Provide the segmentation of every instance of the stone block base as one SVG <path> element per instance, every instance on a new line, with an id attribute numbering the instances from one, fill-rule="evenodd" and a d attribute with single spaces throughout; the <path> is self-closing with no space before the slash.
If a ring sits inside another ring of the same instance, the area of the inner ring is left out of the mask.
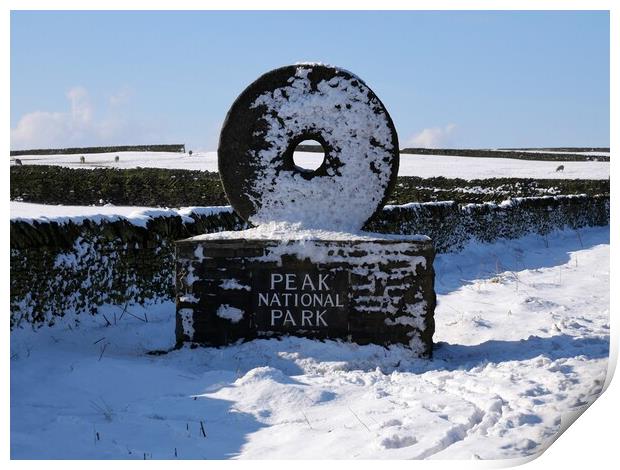
<path id="1" fill-rule="evenodd" d="M 257 239 L 242 238 L 241 233 L 239 238 L 219 238 L 208 235 L 178 241 L 176 268 L 177 341 L 219 346 L 238 341 L 286 334 L 323 339 L 340 339 L 361 344 L 372 343 L 387 345 L 397 343 L 407 345 L 420 357 L 431 357 L 434 328 L 434 312 L 436 301 L 433 270 L 434 250 L 431 241 L 403 237 L 398 239 L 377 237 L 291 240 Z"/>

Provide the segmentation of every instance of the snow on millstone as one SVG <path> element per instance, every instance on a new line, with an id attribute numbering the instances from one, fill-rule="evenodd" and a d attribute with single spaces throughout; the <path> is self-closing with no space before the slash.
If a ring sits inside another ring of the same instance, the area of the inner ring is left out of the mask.
<path id="1" fill-rule="evenodd" d="M 243 317 L 243 310 L 234 307 L 227 304 L 224 304 L 219 306 L 218 310 L 216 311 L 216 315 L 222 318 L 229 320 L 234 323 L 239 322 Z"/>
<path id="2" fill-rule="evenodd" d="M 289 335 L 387 345 L 405 343 L 416 357 L 431 357 L 435 302 L 433 264 L 434 248 L 429 237 L 362 233 L 363 224 L 384 205 L 395 183 L 399 159 L 397 134 L 385 107 L 359 77 L 337 67 L 306 63 L 276 69 L 255 80 L 234 102 L 223 126 L 218 152 L 220 173 L 226 194 L 235 210 L 255 227 L 246 231 L 208 234 L 177 242 L 177 307 L 181 313 L 191 309 L 193 330 L 186 327 L 182 315 L 177 323 L 177 341 L 220 347 L 241 340 Z M 299 168 L 292 157 L 296 146 L 308 138 L 320 142 L 326 152 L 324 162 L 314 171 Z"/>
<path id="3" fill-rule="evenodd" d="M 239 214 L 256 225 L 274 222 L 300 223 L 303 228 L 327 228 L 331 230 L 356 231 L 383 205 L 396 180 L 399 158 L 397 134 L 388 112 L 380 101 L 361 79 L 345 70 L 320 64 L 298 64 L 274 70 L 262 76 L 247 88 L 234 103 L 223 127 L 219 149 L 219 169 L 227 196 Z M 325 149 L 325 160 L 317 170 L 311 171 L 298 168 L 293 160 L 293 152 L 298 143 L 307 139 L 317 140 Z"/>

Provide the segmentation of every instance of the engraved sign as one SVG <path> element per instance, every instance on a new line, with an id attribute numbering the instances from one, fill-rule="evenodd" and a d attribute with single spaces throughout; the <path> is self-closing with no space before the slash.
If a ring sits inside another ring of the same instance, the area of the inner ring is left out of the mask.
<path id="1" fill-rule="evenodd" d="M 251 83 L 232 104 L 221 131 L 218 149 L 218 170 L 225 193 L 236 213 L 254 228 L 230 233 L 206 233 L 198 237 L 178 241 L 176 270 L 177 344 L 188 342 L 219 347 L 237 342 L 284 335 L 320 339 L 336 339 L 365 344 L 401 344 L 412 349 L 415 357 L 430 357 L 435 324 L 433 316 L 436 303 L 433 263 L 435 254 L 432 240 L 416 236 L 357 232 L 382 214 L 382 210 L 398 180 L 399 146 L 395 126 L 384 105 L 360 78 L 341 68 L 306 62 L 272 70 Z M 324 154 L 321 165 L 314 170 L 298 168 L 294 160 L 294 151 L 303 140 L 317 140 Z"/>
<path id="2" fill-rule="evenodd" d="M 349 278 L 345 271 L 318 271 L 257 270 L 253 274 L 252 304 L 257 326 L 260 330 L 279 331 L 315 330 L 338 328 L 347 328 L 348 294 Z"/>

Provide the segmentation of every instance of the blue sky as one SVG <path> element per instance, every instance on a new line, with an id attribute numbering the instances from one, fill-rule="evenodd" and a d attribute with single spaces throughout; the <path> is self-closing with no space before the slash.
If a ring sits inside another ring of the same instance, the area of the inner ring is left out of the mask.
<path id="1" fill-rule="evenodd" d="M 22 148 L 110 144 L 185 143 L 192 149 L 215 150 L 222 121 L 236 96 L 259 75 L 275 67 L 302 61 L 318 61 L 341 66 L 359 75 L 383 101 L 395 122 L 402 148 L 407 145 L 460 147 L 609 146 L 609 17 L 607 12 L 350 12 L 11 12 L 11 148 Z"/>

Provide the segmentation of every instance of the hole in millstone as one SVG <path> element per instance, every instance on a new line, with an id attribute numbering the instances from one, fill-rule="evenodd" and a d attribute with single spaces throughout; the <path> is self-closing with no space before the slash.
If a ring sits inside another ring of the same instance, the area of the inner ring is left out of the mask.
<path id="1" fill-rule="evenodd" d="M 293 157 L 293 161 L 296 167 L 302 171 L 315 171 L 323 164 L 325 157 L 325 152 L 323 147 L 317 140 L 304 140 L 298 144 L 294 150 Z"/>

